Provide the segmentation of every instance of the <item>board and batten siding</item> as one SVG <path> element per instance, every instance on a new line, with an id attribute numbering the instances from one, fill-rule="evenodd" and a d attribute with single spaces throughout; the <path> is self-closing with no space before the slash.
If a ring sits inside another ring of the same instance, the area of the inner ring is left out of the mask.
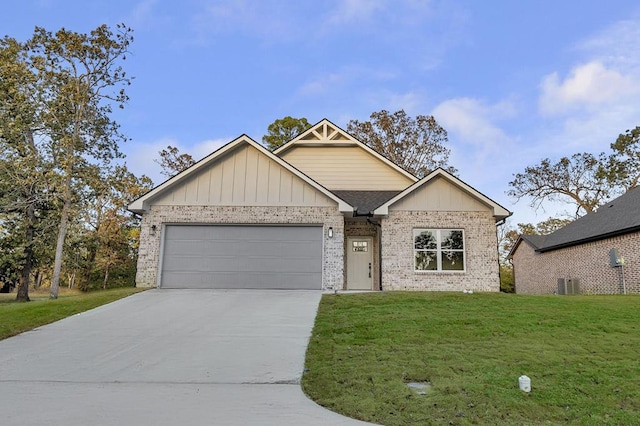
<path id="1" fill-rule="evenodd" d="M 188 179 L 172 188 L 161 196 L 150 202 L 154 205 L 194 205 L 255 206 L 335 206 L 335 202 L 250 145 L 244 145 L 220 158 L 214 163 Z"/>
<path id="2" fill-rule="evenodd" d="M 444 178 L 439 177 L 425 184 L 389 207 L 390 210 L 401 211 L 453 211 L 480 212 L 489 211 L 491 208 Z"/>
<path id="3" fill-rule="evenodd" d="M 402 190 L 414 183 L 411 179 L 358 146 L 337 147 L 325 146 L 297 146 L 281 154 L 283 159 L 330 190 Z"/>

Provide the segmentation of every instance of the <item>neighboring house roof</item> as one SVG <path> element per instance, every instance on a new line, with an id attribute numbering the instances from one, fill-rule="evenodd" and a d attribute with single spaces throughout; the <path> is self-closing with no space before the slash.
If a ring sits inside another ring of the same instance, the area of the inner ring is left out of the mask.
<path id="1" fill-rule="evenodd" d="M 148 210 L 150 201 L 160 196 L 169 190 L 211 164 L 217 159 L 239 147 L 247 144 L 253 147 L 284 168 L 323 194 L 337 203 L 341 212 L 349 212 L 353 211 L 353 207 L 347 202 L 282 159 L 272 153 L 263 146 L 252 139 L 248 136 L 243 134 L 237 138 L 212 153 L 185 170 L 179 173 L 132 202 L 128 207 L 129 210 L 135 213 L 141 214 Z"/>
<path id="2" fill-rule="evenodd" d="M 290 141 L 284 144 L 274 151 L 274 154 L 280 156 L 289 150 L 297 146 L 324 146 L 328 145 L 335 146 L 357 146 L 382 162 L 408 178 L 413 182 L 418 181 L 418 178 L 368 146 L 362 142 L 356 139 L 344 130 L 340 128 L 327 119 L 324 119 L 313 126 Z"/>
<path id="3" fill-rule="evenodd" d="M 521 234 L 507 255 L 507 259 L 512 259 L 516 251 L 520 245 L 523 241 L 529 244 L 533 249 L 537 251 L 541 247 L 542 247 L 547 236 L 545 235 L 529 235 Z"/>
<path id="4" fill-rule="evenodd" d="M 550 234 L 534 240 L 537 251 L 544 252 L 603 239 L 632 232 L 640 231 L 640 186 L 628 191 L 623 195 L 598 208 L 595 212 L 590 213 L 572 222 L 560 229 Z M 531 241 L 531 236 L 525 236 Z"/>
<path id="5" fill-rule="evenodd" d="M 354 207 L 357 215 L 370 215 L 378 207 L 396 195 L 401 191 L 360 191 L 338 190 L 333 190 L 334 193 Z"/>
<path id="6" fill-rule="evenodd" d="M 496 222 L 509 217 L 512 213 L 494 201 L 484 195 L 448 172 L 440 167 L 406 189 L 379 206 L 374 210 L 373 214 L 378 215 L 387 215 L 390 206 L 417 190 L 429 182 L 437 178 L 443 178 L 454 184 L 465 192 L 483 203 L 492 209 Z"/>
<path id="7" fill-rule="evenodd" d="M 530 245 L 536 249 L 538 249 L 543 246 L 545 241 L 547 237 L 546 235 L 521 235 L 520 237 L 525 241 L 529 243 Z"/>

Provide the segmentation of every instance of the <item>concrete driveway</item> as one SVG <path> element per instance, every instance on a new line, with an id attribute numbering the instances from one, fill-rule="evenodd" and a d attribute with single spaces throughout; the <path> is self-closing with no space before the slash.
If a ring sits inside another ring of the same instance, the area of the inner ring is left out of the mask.
<path id="1" fill-rule="evenodd" d="M 150 290 L 0 342 L 0 409 L 3 425 L 202 425 L 348 425 L 367 424 L 340 416 L 322 408 L 305 397 L 299 385 L 305 352 L 321 294 L 316 291 L 202 290 Z"/>

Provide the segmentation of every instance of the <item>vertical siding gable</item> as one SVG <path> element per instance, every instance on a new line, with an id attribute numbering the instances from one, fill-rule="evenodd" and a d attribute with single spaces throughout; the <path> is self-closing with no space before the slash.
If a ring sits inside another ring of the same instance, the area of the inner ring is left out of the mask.
<path id="1" fill-rule="evenodd" d="M 282 158 L 330 190 L 403 190 L 414 182 L 400 172 L 360 147 L 352 145 L 346 146 L 337 146 L 296 146 L 282 154 Z"/>
<path id="2" fill-rule="evenodd" d="M 405 211 L 485 211 L 491 210 L 491 208 L 444 178 L 438 177 L 432 181 L 428 182 L 389 207 L 390 210 Z"/>
<path id="3" fill-rule="evenodd" d="M 245 144 L 219 158 L 210 165 L 167 191 L 150 202 L 154 205 L 190 205 L 263 206 L 335 206 L 336 202 L 326 196 L 252 146 Z"/>

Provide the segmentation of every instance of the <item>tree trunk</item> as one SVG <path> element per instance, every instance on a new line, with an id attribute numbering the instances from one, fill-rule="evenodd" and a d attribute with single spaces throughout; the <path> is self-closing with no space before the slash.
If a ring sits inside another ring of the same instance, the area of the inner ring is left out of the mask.
<path id="1" fill-rule="evenodd" d="M 34 203 L 30 203 L 27 208 L 27 221 L 26 234 L 25 257 L 20 279 L 18 286 L 16 300 L 25 302 L 30 301 L 28 293 L 29 284 L 33 261 L 33 247 L 34 233 L 35 211 L 35 207 Z"/>
<path id="2" fill-rule="evenodd" d="M 36 215 L 35 202 L 32 197 L 36 191 L 33 184 L 26 193 L 26 197 L 31 200 L 27 206 L 25 213 L 26 224 L 25 239 L 24 264 L 23 265 L 17 291 L 16 300 L 26 302 L 30 301 L 28 293 L 30 278 L 34 257 L 33 249 L 34 239 L 34 231 L 36 219 Z M 36 151 L 32 132 L 28 131 L 25 136 L 28 147 L 34 152 Z"/>
<path id="3" fill-rule="evenodd" d="M 71 207 L 71 197 L 72 199 L 71 189 L 72 179 L 70 174 L 66 177 L 64 196 L 64 202 L 62 210 L 56 247 L 53 276 L 50 293 L 50 299 L 57 299 L 62 266 L 64 244 L 66 236 Z"/>
<path id="4" fill-rule="evenodd" d="M 43 274 L 41 270 L 38 270 L 37 273 L 36 282 L 34 287 L 37 289 L 38 288 L 40 288 L 42 282 L 43 276 Z"/>
<path id="5" fill-rule="evenodd" d="M 105 289 L 107 288 L 107 284 L 109 276 L 109 265 L 107 265 L 105 270 L 105 274 L 103 284 L 103 289 Z"/>
<path id="6" fill-rule="evenodd" d="M 91 278 L 91 274 L 94 268 L 96 258 L 97 254 L 97 243 L 90 245 L 85 268 L 81 278 L 81 290 L 84 291 L 88 290 Z"/>

